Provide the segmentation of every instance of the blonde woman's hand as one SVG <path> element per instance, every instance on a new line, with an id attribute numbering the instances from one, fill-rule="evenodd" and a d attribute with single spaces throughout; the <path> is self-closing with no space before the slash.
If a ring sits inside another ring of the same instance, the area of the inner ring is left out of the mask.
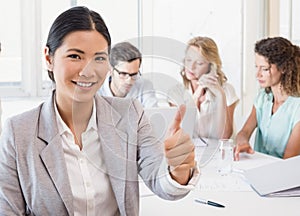
<path id="1" fill-rule="evenodd" d="M 193 100 L 198 109 L 200 109 L 201 102 L 202 103 L 205 99 L 205 88 L 199 85 L 195 91 L 192 97 L 193 97 Z"/>
<path id="2" fill-rule="evenodd" d="M 205 88 L 209 88 L 211 86 L 217 85 L 219 84 L 218 80 L 218 76 L 217 75 L 207 74 L 203 74 L 199 79 L 198 81 L 199 85 L 199 87 Z"/>
<path id="3" fill-rule="evenodd" d="M 207 90 L 209 90 L 212 94 L 213 96 L 222 97 L 224 96 L 225 98 L 225 93 L 218 81 L 218 77 L 217 75 L 207 74 L 203 74 L 198 81 L 198 85 L 199 84 L 193 95 L 193 98 L 194 102 L 200 111 L 200 106 L 203 101 L 204 101 L 206 97 L 205 96 Z"/>
<path id="4" fill-rule="evenodd" d="M 218 83 L 218 81 L 217 76 L 210 74 L 203 74 L 199 79 L 196 86 L 195 90 L 193 94 L 193 98 L 194 102 L 198 108 L 199 110 L 201 103 L 205 100 L 205 96 L 206 90 L 212 88 L 212 86 L 217 85 Z"/>
<path id="5" fill-rule="evenodd" d="M 202 86 L 202 88 L 210 90 L 213 95 L 216 96 L 225 95 L 224 91 L 218 80 L 218 76 L 216 75 L 209 74 L 205 74 L 201 76 L 199 80 L 199 86 Z"/>

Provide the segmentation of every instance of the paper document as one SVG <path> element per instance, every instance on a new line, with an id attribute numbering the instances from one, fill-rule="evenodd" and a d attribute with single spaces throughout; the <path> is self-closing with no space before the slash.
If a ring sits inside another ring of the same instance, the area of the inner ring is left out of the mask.
<path id="1" fill-rule="evenodd" d="M 241 153 L 240 156 L 240 160 L 235 163 L 234 166 L 235 169 L 244 170 L 252 169 L 258 167 L 276 162 L 277 161 L 281 161 L 282 159 L 268 155 L 258 152 L 253 153 L 255 154 Z"/>
<path id="2" fill-rule="evenodd" d="M 217 173 L 215 171 L 215 174 L 211 173 L 205 173 L 203 174 L 207 176 L 205 178 L 201 178 L 198 183 L 198 190 L 203 191 L 232 191 L 230 192 L 237 191 L 252 191 L 252 188 L 244 181 L 242 177 L 236 174 L 231 173 L 233 174 L 226 176 L 221 176 Z"/>
<path id="3" fill-rule="evenodd" d="M 281 191 L 274 193 L 269 194 L 268 196 L 286 197 L 299 197 L 300 195 L 300 187 L 296 187 L 296 188 L 289 189 L 287 190 Z"/>
<path id="4" fill-rule="evenodd" d="M 206 147 L 207 145 L 207 139 L 201 138 L 195 138 L 191 139 L 193 140 L 195 146 L 198 147 Z"/>
<path id="5" fill-rule="evenodd" d="M 253 188 L 259 195 L 264 196 L 300 196 L 300 173 L 298 169 L 300 162 L 300 156 L 296 156 L 288 159 L 283 160 L 255 168 L 247 170 L 245 170 L 244 175 L 247 180 Z"/>

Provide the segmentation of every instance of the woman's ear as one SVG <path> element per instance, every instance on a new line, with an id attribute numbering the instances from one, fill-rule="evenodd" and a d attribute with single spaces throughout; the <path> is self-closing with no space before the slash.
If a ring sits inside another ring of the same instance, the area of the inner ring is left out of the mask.
<path id="1" fill-rule="evenodd" d="M 49 71 L 53 71 L 53 58 L 49 53 L 49 48 L 47 47 L 45 47 L 44 51 L 44 55 L 47 67 L 48 72 Z"/>

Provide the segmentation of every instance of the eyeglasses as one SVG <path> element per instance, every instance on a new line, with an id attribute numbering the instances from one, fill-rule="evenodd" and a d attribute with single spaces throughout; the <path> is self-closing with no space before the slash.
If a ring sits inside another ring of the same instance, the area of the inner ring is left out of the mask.
<path id="1" fill-rule="evenodd" d="M 128 77 L 129 77 L 134 80 L 138 79 L 138 78 L 141 74 L 140 75 L 140 71 L 139 71 L 135 73 L 129 73 L 121 71 L 120 71 L 114 67 L 112 68 L 118 73 L 120 78 L 123 79 L 128 79 Z"/>

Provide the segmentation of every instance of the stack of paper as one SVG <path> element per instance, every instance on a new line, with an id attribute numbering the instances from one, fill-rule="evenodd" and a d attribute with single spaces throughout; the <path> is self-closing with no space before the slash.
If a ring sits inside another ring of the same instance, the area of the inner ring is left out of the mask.
<path id="1" fill-rule="evenodd" d="M 279 161 L 259 167 L 247 170 L 246 169 L 244 173 L 245 177 L 257 193 L 262 196 L 300 196 L 300 173 L 299 168 L 300 160 L 300 156 L 296 156 L 288 159 Z"/>

